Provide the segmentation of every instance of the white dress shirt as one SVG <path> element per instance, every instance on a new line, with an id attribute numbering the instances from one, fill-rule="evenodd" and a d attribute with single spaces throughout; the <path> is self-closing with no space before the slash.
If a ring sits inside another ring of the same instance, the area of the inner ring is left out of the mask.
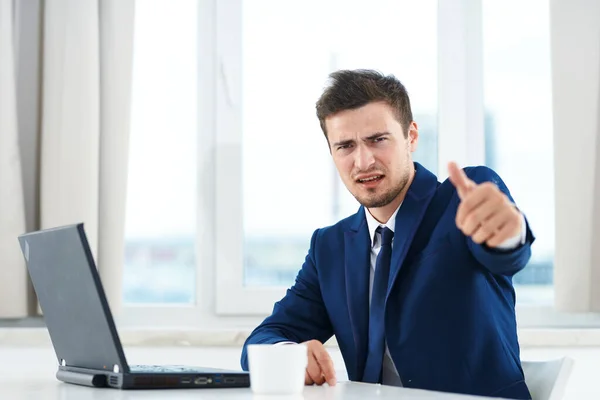
<path id="1" fill-rule="evenodd" d="M 377 257 L 381 248 L 381 234 L 375 230 L 380 226 L 385 226 L 394 232 L 396 216 L 401 206 L 400 205 L 385 224 L 379 223 L 370 213 L 367 209 L 365 213 L 371 240 L 370 269 L 369 303 L 371 298 L 372 292 L 373 282 Z M 383 385 L 402 386 L 398 373 L 390 354 L 386 340 L 386 346 L 383 363 L 382 378 Z M 524 217 L 521 213 L 521 233 L 512 238 L 507 239 L 496 248 L 502 249 L 512 249 L 525 242 L 526 236 L 526 226 Z M 395 241 L 392 238 L 392 249 Z"/>

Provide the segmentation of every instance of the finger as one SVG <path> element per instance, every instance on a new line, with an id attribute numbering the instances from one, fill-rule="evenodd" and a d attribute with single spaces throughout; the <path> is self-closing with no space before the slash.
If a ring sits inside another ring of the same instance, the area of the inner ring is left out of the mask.
<path id="1" fill-rule="evenodd" d="M 305 372 L 305 384 L 308 385 L 313 385 L 314 383 L 314 382 L 310 376 L 307 369 Z"/>
<path id="2" fill-rule="evenodd" d="M 498 226 L 495 233 L 491 238 L 487 239 L 485 243 L 490 247 L 496 247 L 506 240 L 513 237 L 518 233 L 521 228 L 520 216 L 516 210 L 509 208 L 507 208 L 505 212 L 498 216 L 499 221 Z"/>
<path id="3" fill-rule="evenodd" d="M 497 233 L 497 228 L 493 227 L 484 221 L 475 231 L 471 236 L 471 238 L 475 243 L 480 244 L 485 242 L 493 237 Z"/>
<path id="4" fill-rule="evenodd" d="M 496 225 L 489 225 L 489 220 L 496 214 L 503 209 L 503 200 L 498 197 L 486 198 L 474 208 L 465 216 L 463 221 L 460 225 L 460 228 L 465 235 L 470 236 L 475 235 L 478 230 L 483 227 L 485 231 L 490 229 L 492 234 L 498 226 Z"/>
<path id="5" fill-rule="evenodd" d="M 309 376 L 315 384 L 319 385 L 323 384 L 325 380 L 323 376 L 321 368 L 318 363 L 316 359 L 312 353 L 310 353 L 308 358 L 308 365 L 306 370 Z"/>
<path id="6" fill-rule="evenodd" d="M 456 188 L 459 196 L 462 200 L 463 198 L 470 190 L 476 186 L 475 182 L 469 179 L 463 170 L 454 162 L 450 162 L 448 165 L 449 178 L 451 182 Z"/>
<path id="7" fill-rule="evenodd" d="M 478 244 L 481 244 L 486 242 L 494 236 L 498 231 L 506 219 L 505 210 L 496 208 L 477 226 L 475 230 L 470 236 L 473 241 Z"/>
<path id="8" fill-rule="evenodd" d="M 325 379 L 330 386 L 334 386 L 336 383 L 336 376 L 334 364 L 327 350 L 323 346 L 319 346 L 313 350 L 313 354 L 319 365 L 323 374 Z"/>
<path id="9" fill-rule="evenodd" d="M 462 231 L 466 218 L 471 212 L 477 208 L 487 199 L 495 196 L 496 197 L 502 198 L 501 194 L 494 184 L 487 182 L 473 188 L 462 200 L 457 210 L 456 217 L 456 224 Z"/>

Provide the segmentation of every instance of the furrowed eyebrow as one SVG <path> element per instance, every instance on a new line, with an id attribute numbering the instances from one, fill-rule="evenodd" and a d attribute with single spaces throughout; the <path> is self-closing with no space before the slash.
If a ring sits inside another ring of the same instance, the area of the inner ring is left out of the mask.
<path id="1" fill-rule="evenodd" d="M 367 141 L 371 141 L 381 137 L 389 136 L 391 134 L 388 132 L 377 132 L 363 138 L 362 140 Z M 350 139 L 348 140 L 344 140 L 337 142 L 333 143 L 333 147 L 336 147 L 349 145 L 354 143 L 354 140 Z"/>
<path id="2" fill-rule="evenodd" d="M 337 142 L 333 144 L 333 147 L 336 147 L 348 145 L 354 143 L 354 140 L 344 140 Z"/>
<path id="3" fill-rule="evenodd" d="M 373 134 L 368 136 L 369 137 L 364 138 L 364 140 L 373 140 L 381 137 L 388 136 L 391 134 L 388 132 L 378 132 Z"/>

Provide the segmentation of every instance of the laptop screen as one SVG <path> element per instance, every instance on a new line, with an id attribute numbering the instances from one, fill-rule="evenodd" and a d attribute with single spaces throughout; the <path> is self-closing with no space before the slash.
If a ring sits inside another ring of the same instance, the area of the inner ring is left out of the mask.
<path id="1" fill-rule="evenodd" d="M 82 224 L 68 226 L 33 232 L 18 236 L 21 247 L 33 285 L 41 307 L 46 325 L 59 362 L 67 366 L 115 372 L 129 372 L 123 351 L 93 257 Z"/>

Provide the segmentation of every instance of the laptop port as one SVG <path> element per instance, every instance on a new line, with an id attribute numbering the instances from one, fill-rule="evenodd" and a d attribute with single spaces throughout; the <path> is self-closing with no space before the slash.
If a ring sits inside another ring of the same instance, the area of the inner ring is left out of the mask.
<path id="1" fill-rule="evenodd" d="M 192 381 L 192 379 L 188 377 L 184 378 L 181 378 L 181 384 L 190 384 Z"/>
<path id="2" fill-rule="evenodd" d="M 236 382 L 236 379 L 234 378 L 225 378 L 224 381 L 225 384 L 232 384 Z"/>
<path id="3" fill-rule="evenodd" d="M 204 377 L 197 377 L 196 379 L 195 377 L 194 384 L 197 385 L 204 385 L 208 383 L 208 378 Z"/>

